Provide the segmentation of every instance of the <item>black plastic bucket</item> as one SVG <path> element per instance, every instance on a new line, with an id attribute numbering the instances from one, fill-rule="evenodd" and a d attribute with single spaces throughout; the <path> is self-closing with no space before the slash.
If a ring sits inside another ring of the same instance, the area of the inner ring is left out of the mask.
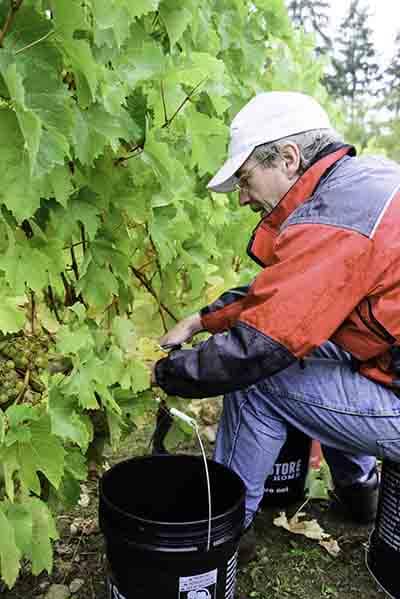
<path id="1" fill-rule="evenodd" d="M 305 494 L 305 484 L 309 465 L 312 440 L 302 432 L 289 425 L 288 429 L 286 441 L 280 452 L 272 473 L 267 478 L 265 482 L 264 495 L 261 504 L 261 508 L 267 508 L 273 506 L 284 507 L 296 502 L 304 500 Z"/>
<path id="2" fill-rule="evenodd" d="M 228 468 L 211 460 L 207 461 L 209 471 L 212 509 L 210 547 L 207 551 L 209 527 L 207 482 L 204 462 L 201 457 L 185 455 L 160 455 L 135 458 L 119 463 L 106 472 L 100 482 L 99 522 L 105 538 L 108 567 L 108 599 L 233 599 L 236 577 L 237 548 L 243 528 L 245 503 L 245 488 L 241 478 Z"/>
<path id="3" fill-rule="evenodd" d="M 367 565 L 374 578 L 387 594 L 395 599 L 400 599 L 400 576 L 399 572 L 400 562 L 400 464 L 384 460 L 382 466 L 382 470 L 378 508 L 374 529 L 371 536 L 366 559 Z"/>

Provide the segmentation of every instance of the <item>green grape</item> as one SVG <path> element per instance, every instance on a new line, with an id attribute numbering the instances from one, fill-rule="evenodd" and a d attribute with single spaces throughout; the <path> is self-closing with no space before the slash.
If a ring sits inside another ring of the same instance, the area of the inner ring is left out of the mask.
<path id="1" fill-rule="evenodd" d="M 29 362 L 28 358 L 23 355 L 19 358 L 18 362 L 18 366 L 22 368 L 26 368 L 28 366 Z"/>
<path id="2" fill-rule="evenodd" d="M 8 369 L 13 369 L 15 368 L 15 364 L 13 360 L 7 360 L 5 364 Z"/>
<path id="3" fill-rule="evenodd" d="M 1 405 L 7 402 L 8 401 L 8 397 L 6 393 L 5 392 L 1 392 L 3 393 L 0 393 L 0 405 Z"/>
<path id="4" fill-rule="evenodd" d="M 40 356 L 36 361 L 36 366 L 41 369 L 46 368 L 48 365 L 48 360 L 46 356 Z"/>
<path id="5" fill-rule="evenodd" d="M 24 385 L 25 386 L 23 381 L 20 380 L 16 382 L 15 388 L 18 393 L 19 393 L 24 389 Z"/>

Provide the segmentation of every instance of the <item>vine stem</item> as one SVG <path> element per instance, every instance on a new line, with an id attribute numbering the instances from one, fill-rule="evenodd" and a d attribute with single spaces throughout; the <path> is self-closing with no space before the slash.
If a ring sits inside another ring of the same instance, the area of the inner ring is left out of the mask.
<path id="1" fill-rule="evenodd" d="M 59 315 L 54 296 L 54 293 L 51 285 L 49 285 L 48 288 L 48 294 L 51 306 L 51 308 L 55 315 L 56 319 L 59 324 L 62 324 L 62 320 Z"/>
<path id="2" fill-rule="evenodd" d="M 164 315 L 161 316 L 161 311 L 164 310 L 176 323 L 178 320 L 174 315 L 169 309 L 169 308 L 162 303 L 159 299 L 156 293 L 151 285 L 143 273 L 142 273 L 134 267 L 130 265 L 130 268 L 135 277 L 137 278 L 146 289 L 153 297 L 156 301 L 158 305 L 161 318 L 163 322 L 164 327 Z"/>
<path id="3" fill-rule="evenodd" d="M 35 315 L 36 311 L 35 292 L 32 290 L 30 290 L 31 302 L 31 332 L 33 336 L 35 333 Z"/>
<path id="4" fill-rule="evenodd" d="M 31 48 L 45 40 L 55 33 L 53 29 L 46 34 L 40 38 L 21 48 L 15 52 L 16 55 L 25 51 Z"/>
<path id="5" fill-rule="evenodd" d="M 161 90 L 161 94 L 163 106 L 164 118 L 165 122 L 168 122 L 169 118 L 168 120 L 166 105 L 163 80 L 160 83 Z"/>
<path id="6" fill-rule="evenodd" d="M 81 237 L 82 241 L 81 241 L 83 249 L 83 253 L 85 253 L 87 248 L 86 239 L 85 228 L 83 224 L 81 223 L 80 222 L 80 227 Z"/>
<path id="7" fill-rule="evenodd" d="M 0 47 L 4 46 L 3 45 L 4 39 L 11 27 L 15 17 L 15 15 L 21 6 L 23 1 L 24 0 L 10 0 L 10 6 L 9 11 L 7 15 L 6 20 L 2 29 L 0 32 Z"/>
<path id="8" fill-rule="evenodd" d="M 154 253 L 157 269 L 160 277 L 161 283 L 163 280 L 162 271 L 158 255 L 157 249 L 155 245 L 147 225 L 146 226 L 146 231 L 149 237 L 150 242 Z"/>
<path id="9" fill-rule="evenodd" d="M 131 154 L 117 158 L 113 163 L 117 166 L 132 158 L 136 157 L 142 153 L 143 151 L 143 144 L 138 144 L 131 150 Z"/>
<path id="10" fill-rule="evenodd" d="M 197 84 L 180 104 L 171 118 L 165 121 L 161 128 L 164 128 L 169 126 L 183 108 L 187 102 L 191 99 L 194 94 L 203 83 L 204 83 L 205 79 L 203 79 Z"/>
<path id="11" fill-rule="evenodd" d="M 29 385 L 30 375 L 30 369 L 28 368 L 25 373 L 23 387 L 21 391 L 15 401 L 15 405 L 19 403 L 23 398 L 27 390 Z"/>
<path id="12" fill-rule="evenodd" d="M 72 269 L 74 273 L 75 277 L 78 282 L 79 279 L 79 272 L 75 252 L 73 245 L 70 249 L 72 265 Z"/>

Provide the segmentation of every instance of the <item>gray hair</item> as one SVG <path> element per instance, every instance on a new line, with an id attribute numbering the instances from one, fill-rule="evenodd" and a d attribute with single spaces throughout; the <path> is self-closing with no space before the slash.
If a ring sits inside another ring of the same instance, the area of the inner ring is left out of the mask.
<path id="1" fill-rule="evenodd" d="M 304 173 L 319 153 L 330 144 L 335 143 L 344 143 L 337 132 L 331 129 L 315 129 L 287 137 L 282 139 L 257 146 L 252 153 L 251 157 L 261 164 L 268 166 L 274 166 L 279 159 L 282 159 L 282 149 L 289 143 L 293 143 L 297 145 L 300 151 L 300 164 L 298 174 L 300 175 Z"/>

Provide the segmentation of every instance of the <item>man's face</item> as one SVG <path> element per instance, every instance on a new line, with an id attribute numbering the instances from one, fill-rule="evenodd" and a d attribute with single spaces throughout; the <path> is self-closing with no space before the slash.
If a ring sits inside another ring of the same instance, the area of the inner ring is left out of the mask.
<path id="1" fill-rule="evenodd" d="M 239 202 L 241 206 L 248 206 L 255 212 L 262 212 L 264 217 L 269 214 L 286 194 L 298 178 L 297 172 L 298 166 L 297 155 L 295 151 L 291 157 L 291 151 L 290 149 L 287 161 L 282 158 L 278 159 L 273 166 L 258 163 L 255 159 L 250 157 L 240 168 L 237 174 L 240 180 Z"/>

